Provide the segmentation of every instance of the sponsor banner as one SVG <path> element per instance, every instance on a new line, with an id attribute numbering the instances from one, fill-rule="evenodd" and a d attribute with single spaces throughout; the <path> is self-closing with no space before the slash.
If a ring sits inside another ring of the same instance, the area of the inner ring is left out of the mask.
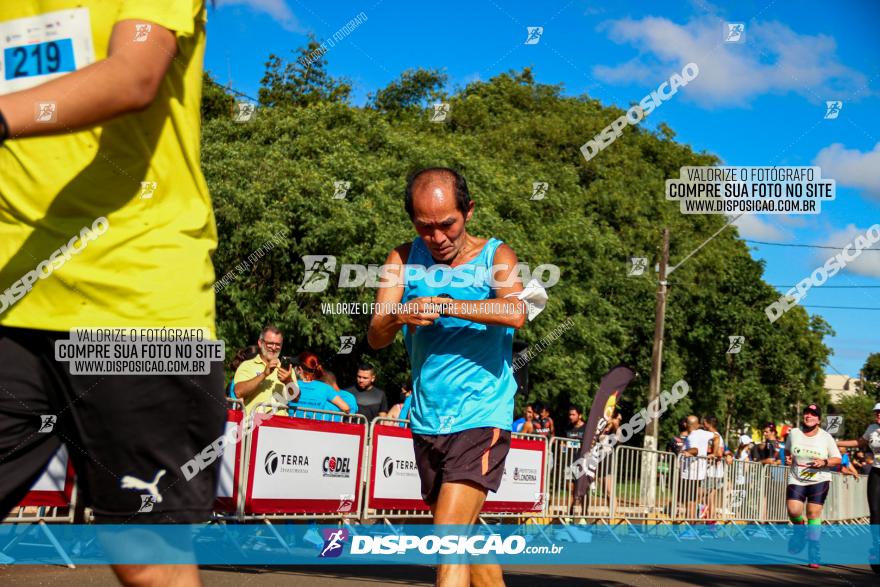
<path id="1" fill-rule="evenodd" d="M 426 511 L 430 509 L 421 498 L 420 479 L 416 465 L 411 430 L 393 426 L 385 426 L 379 425 L 374 427 L 371 460 L 371 480 L 368 507 L 372 509 L 400 509 Z"/>
<path id="2" fill-rule="evenodd" d="M 236 450 L 226 450 L 229 444 L 224 445 L 224 449 L 220 461 L 220 467 L 215 506 L 215 511 L 222 512 L 231 512 L 235 511 L 238 495 L 240 468 L 240 463 L 244 438 L 234 444 Z M 227 410 L 227 420 L 223 435 L 227 438 L 237 438 L 242 425 L 243 415 L 242 410 Z"/>
<path id="3" fill-rule="evenodd" d="M 505 470 L 498 492 L 489 492 L 482 512 L 542 512 L 545 498 L 544 487 L 544 463 L 546 443 L 542 440 L 525 439 L 513 437 L 511 441 L 511 448 L 505 462 Z"/>
<path id="4" fill-rule="evenodd" d="M 265 526 L 257 524 L 225 525 L 101 525 L 54 525 L 52 531 L 59 548 L 41 550 L 15 540 L 21 533 L 14 523 L 0 526 L 0 544 L 8 544 L 3 553 L 12 559 L 7 564 L 66 564 L 59 553 L 67 552 L 74 564 L 133 564 L 272 565 L 434 565 L 440 562 L 484 563 L 490 561 L 505 565 L 723 565 L 806 564 L 810 549 L 805 548 L 796 554 L 789 553 L 790 544 L 806 528 L 787 524 L 692 526 L 677 524 L 656 524 L 647 532 L 636 529 L 625 532 L 608 525 L 523 525 L 513 524 L 474 527 L 417 525 L 375 526 L 354 533 L 337 525 L 291 525 L 284 530 L 286 543 L 265 539 Z M 833 531 L 829 526 L 817 538 L 822 565 L 869 565 L 870 532 L 880 530 L 879 526 L 849 525 L 846 532 Z M 718 548 L 707 548 L 707 540 L 723 540 L 723 557 Z M 151 548 L 143 548 L 144 540 L 149 539 Z"/>
<path id="5" fill-rule="evenodd" d="M 429 507 L 422 501 L 420 480 L 415 461 L 411 431 L 403 428 L 388 426 L 376 426 L 373 433 L 371 479 L 368 507 L 372 509 L 398 509 L 420 511 L 429 511 Z M 542 510 L 544 495 L 544 441 L 518 438 L 511 439 L 511 449 L 506 460 L 505 471 L 498 493 L 489 492 L 482 511 L 496 513 L 504 512 L 517 513 L 538 512 Z"/>
<path id="6" fill-rule="evenodd" d="M 276 415 L 256 428 L 253 433 L 245 507 L 245 513 L 358 513 L 357 499 L 365 430 L 364 425 L 317 421 Z"/>
<path id="7" fill-rule="evenodd" d="M 72 464 L 69 460 L 68 452 L 66 446 L 62 445 L 51 459 L 43 473 L 37 480 L 28 493 L 19 504 L 19 506 L 40 506 L 47 507 L 56 506 L 63 507 L 70 504 L 74 485 L 74 472 Z"/>
<path id="8" fill-rule="evenodd" d="M 606 427 L 614 412 L 620 396 L 634 377 L 634 372 L 625 366 L 617 366 L 610 370 L 602 379 L 593 401 L 586 423 L 579 459 L 583 459 L 586 464 L 584 468 L 584 474 L 579 476 L 575 488 L 574 496 L 580 498 L 585 495 L 595 477 L 602 447 L 598 445 L 599 437 Z"/>

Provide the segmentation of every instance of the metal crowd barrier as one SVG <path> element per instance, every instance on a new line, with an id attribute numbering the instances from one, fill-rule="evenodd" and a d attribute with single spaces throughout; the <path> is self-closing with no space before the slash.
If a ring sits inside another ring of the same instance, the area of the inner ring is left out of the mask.
<path id="1" fill-rule="evenodd" d="M 550 451 L 556 466 L 548 466 L 548 516 L 564 522 L 590 520 L 600 523 L 703 523 L 707 522 L 764 523 L 788 523 L 785 493 L 789 467 L 721 458 L 695 457 L 620 445 L 600 461 L 589 492 L 580 503 L 574 503 L 571 466 L 578 457 L 580 441 L 556 437 L 550 441 Z M 867 477 L 854 478 L 832 473 L 832 485 L 822 518 L 830 522 L 863 522 L 868 516 L 866 493 Z"/>
<path id="2" fill-rule="evenodd" d="M 432 519 L 432 513 L 428 510 L 421 508 L 393 507 L 370 507 L 375 504 L 371 497 L 373 463 L 372 462 L 376 426 L 390 426 L 407 429 L 410 427 L 410 420 L 401 420 L 385 417 L 376 417 L 369 425 L 369 434 L 367 440 L 367 447 L 364 464 L 365 475 L 363 484 L 365 497 L 362 515 L 362 520 L 382 520 L 386 522 L 395 521 L 403 522 L 407 520 L 414 520 L 418 523 Z"/>
<path id="3" fill-rule="evenodd" d="M 595 478 L 586 496 L 576 503 L 573 497 L 574 481 L 572 466 L 580 451 L 580 441 L 555 436 L 547 443 L 542 436 L 516 434 L 512 437 L 545 441 L 541 506 L 532 511 L 493 511 L 480 517 L 559 520 L 564 523 L 590 521 L 611 524 L 705 523 L 788 523 L 785 495 L 788 467 L 734 460 L 695 457 L 620 445 L 607 453 L 598 465 Z M 361 520 L 418 521 L 432 518 L 429 510 L 412 500 L 413 507 L 376 507 L 370 497 L 372 470 L 384 464 L 372 463 L 372 456 L 377 427 L 409 428 L 409 421 L 378 417 L 369 423 L 363 415 L 296 407 L 298 417 L 309 416 L 318 422 L 332 421 L 364 426 L 365 433 L 360 460 L 361 482 L 357 484 L 357 506 L 350 511 L 333 513 L 247 512 L 245 506 L 250 471 L 254 465 L 250 462 L 254 428 L 278 415 L 288 413 L 288 405 L 270 401 L 260 404 L 243 416 L 239 424 L 245 431 L 240 436 L 235 497 L 226 511 L 215 510 L 214 520 L 220 522 L 262 522 L 270 526 L 272 520 L 304 521 L 321 520 L 350 524 Z M 832 482 L 822 518 L 831 523 L 850 524 L 867 523 L 867 476 L 855 477 L 832 473 Z M 20 506 L 2 522 L 15 524 L 38 523 L 45 531 L 47 522 L 74 523 L 76 487 L 69 505 L 49 507 Z M 240 399 L 227 398 L 231 410 L 240 411 L 243 406 Z"/>
<path id="4" fill-rule="evenodd" d="M 385 474 L 385 463 L 373 463 L 373 455 L 376 450 L 377 428 L 387 426 L 398 429 L 409 429 L 410 421 L 377 416 L 370 424 L 368 440 L 368 446 L 365 463 L 365 493 L 364 508 L 362 516 L 363 520 L 404 521 L 412 520 L 416 522 L 431 519 L 432 515 L 429 509 L 420 499 L 419 493 L 415 493 L 410 497 L 400 497 L 396 499 L 373 499 L 373 478 L 380 470 Z M 524 511 L 505 505 L 503 511 L 495 509 L 481 513 L 480 520 L 497 519 L 536 519 L 546 517 L 548 472 L 552 469 L 552 459 L 548 458 L 546 438 L 540 435 L 515 433 L 510 438 L 515 439 L 538 441 L 544 444 L 542 456 L 544 464 L 543 478 L 539 483 L 539 490 L 541 505 L 533 511 Z M 409 460 L 401 457 L 413 457 L 411 443 L 407 438 L 405 454 L 398 453 L 396 461 Z M 415 475 L 415 484 L 419 485 L 414 459 L 411 463 L 411 473 Z M 513 477 L 515 466 L 506 466 L 507 474 Z M 400 504 L 394 507 L 385 504 L 396 500 Z M 375 503 L 382 502 L 382 506 Z"/>
<path id="5" fill-rule="evenodd" d="M 841 474 L 833 474 L 828 498 L 823 513 L 823 518 L 830 521 L 868 523 L 870 514 L 866 497 L 867 493 L 868 476 L 860 475 L 855 477 Z"/>
<path id="6" fill-rule="evenodd" d="M 235 518 L 239 522 L 260 521 L 268 523 L 272 520 L 337 520 L 343 522 L 359 519 L 363 505 L 363 483 L 355 490 L 358 491 L 357 507 L 349 512 L 333 514 L 325 513 L 320 514 L 308 513 L 288 513 L 280 511 L 276 513 L 246 513 L 246 503 L 247 483 L 252 465 L 251 460 L 251 451 L 253 439 L 253 431 L 264 422 L 277 415 L 287 415 L 289 408 L 296 410 L 297 418 L 304 418 L 319 421 L 330 421 L 361 425 L 367 428 L 368 424 L 367 418 L 360 414 L 346 414 L 342 412 L 299 407 L 293 402 L 289 405 L 271 401 L 258 404 L 244 418 L 245 433 L 242 437 L 242 450 L 241 454 Z M 360 458 L 361 463 L 365 462 L 368 435 L 365 435 L 365 440 Z M 261 421 L 254 425 L 255 417 L 259 417 Z"/>

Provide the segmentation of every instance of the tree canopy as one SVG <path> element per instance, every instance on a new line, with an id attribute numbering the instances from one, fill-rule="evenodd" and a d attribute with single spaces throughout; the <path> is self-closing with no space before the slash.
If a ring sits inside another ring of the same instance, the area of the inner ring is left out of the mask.
<path id="1" fill-rule="evenodd" d="M 671 229 L 670 263 L 674 266 L 725 225 L 727 218 L 715 215 L 684 215 L 664 197 L 664 179 L 678 176 L 681 166 L 717 164 L 718 158 L 675 141 L 673 129 L 661 124 L 656 132 L 634 126 L 587 163 L 578 148 L 624 112 L 585 95 L 568 97 L 560 86 L 536 83 L 529 69 L 505 73 L 443 95 L 444 75 L 437 71 L 411 70 L 375 93 L 364 108 L 348 104 L 350 86 L 327 75 L 322 55 L 307 66 L 273 56 L 267 65 L 257 115 L 248 123 L 235 122 L 216 107 L 206 114 L 203 129 L 203 166 L 214 201 L 220 242 L 214 261 L 219 279 L 286 229 L 286 238 L 217 292 L 218 328 L 229 352 L 253 342 L 264 323 L 275 322 L 285 331 L 285 355 L 313 349 L 336 372 L 342 385 L 352 382 L 356 362 L 363 357 L 378 365 L 380 386 L 394 390 L 409 373 L 402 339 L 376 353 L 365 344 L 369 315 L 324 314 L 322 304 L 374 301 L 375 288 L 336 288 L 337 273 L 321 293 L 300 293 L 306 255 L 334 255 L 340 264 L 380 265 L 391 248 L 416 237 L 402 204 L 406 177 L 415 168 L 440 165 L 457 168 L 467 179 L 477 207 L 468 229 L 473 235 L 502 238 L 529 267 L 552 262 L 562 272 L 544 313 L 517 333 L 517 339 L 533 345 L 570 318 L 573 325 L 528 364 L 532 399 L 547 402 L 559 416 L 570 403 L 588 407 L 602 374 L 618 363 L 634 367 L 639 375 L 623 398 L 624 419 L 646 404 L 654 323 L 656 275 L 662 228 Z M 763 309 L 780 294 L 762 279 L 764 269 L 732 227 L 727 227 L 670 275 L 661 387 L 668 390 L 679 378 L 687 381 L 692 391 L 661 420 L 661 433 L 670 434 L 678 418 L 687 413 L 712 414 L 735 427 L 768 419 L 793 419 L 796 402 L 827 402 L 822 387 L 824 365 L 830 353 L 822 339 L 832 331 L 825 321 L 797 306 L 771 325 Z M 441 98 L 451 106 L 445 122 L 432 122 L 430 101 Z M 642 276 L 628 276 L 629 257 L 648 257 L 648 268 Z M 357 337 L 354 353 L 336 355 L 342 335 Z M 534 181 L 550 184 L 544 199 L 531 199 Z M 744 336 L 741 352 L 728 354 L 729 336 Z M 350 182 L 344 198 L 333 198 L 338 181 Z M 314 41 L 299 53 L 308 56 L 318 44 Z"/>

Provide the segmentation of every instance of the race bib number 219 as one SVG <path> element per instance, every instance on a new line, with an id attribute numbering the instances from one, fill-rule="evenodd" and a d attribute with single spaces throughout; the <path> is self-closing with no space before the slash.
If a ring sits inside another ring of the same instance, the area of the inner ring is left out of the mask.
<path id="1" fill-rule="evenodd" d="M 76 8 L 8 21 L 0 22 L 0 95 L 31 88 L 64 74 L 83 68 L 95 61 L 88 8 Z"/>

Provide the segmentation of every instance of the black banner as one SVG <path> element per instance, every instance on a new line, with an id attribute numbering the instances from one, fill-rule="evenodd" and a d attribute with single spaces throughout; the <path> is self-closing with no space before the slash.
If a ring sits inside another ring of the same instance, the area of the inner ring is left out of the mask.
<path id="1" fill-rule="evenodd" d="M 598 443 L 599 437 L 606 427 L 619 401 L 620 396 L 634 377 L 634 371 L 621 365 L 610 370 L 602 379 L 598 390 L 593 401 L 586 424 L 580 452 L 573 468 L 573 472 L 576 480 L 575 496 L 578 500 L 585 496 L 596 475 L 596 470 L 600 455 L 594 454 L 602 450 Z"/>

